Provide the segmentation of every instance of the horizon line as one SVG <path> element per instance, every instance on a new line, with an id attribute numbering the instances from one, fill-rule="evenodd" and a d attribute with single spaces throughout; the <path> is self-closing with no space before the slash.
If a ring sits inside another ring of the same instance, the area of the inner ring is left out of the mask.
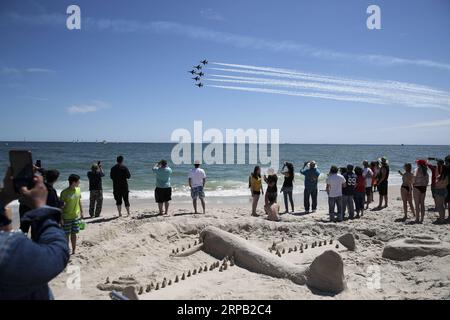
<path id="1" fill-rule="evenodd" d="M 450 146 L 450 144 L 428 144 L 388 143 L 311 143 L 289 142 L 280 142 L 279 145 L 356 145 L 365 146 L 363 145 L 372 146 Z M 88 144 L 105 144 L 101 141 L 99 142 L 93 141 L 77 141 L 79 142 L 71 141 L 50 141 L 40 140 L 42 141 L 34 140 L 0 140 L 0 143 L 4 144 L 11 143 L 73 143 L 77 144 L 81 143 Z M 138 141 L 107 141 L 106 145 L 107 144 L 179 144 L 179 142 L 167 141 L 169 142 L 159 141 L 152 141 L 148 142 Z M 243 144 L 241 143 L 222 143 L 226 145 L 229 144 Z M 203 144 L 210 144 L 213 142 L 203 142 Z M 195 144 L 194 142 L 185 144 Z M 250 143 L 245 143 L 246 146 Z"/>

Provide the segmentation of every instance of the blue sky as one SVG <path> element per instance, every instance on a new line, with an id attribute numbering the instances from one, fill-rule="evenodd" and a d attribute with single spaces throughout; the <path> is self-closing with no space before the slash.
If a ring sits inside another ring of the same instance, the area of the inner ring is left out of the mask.
<path id="1" fill-rule="evenodd" d="M 193 120 L 202 120 L 205 128 L 279 128 L 282 142 L 303 143 L 448 144 L 450 132 L 450 2 L 444 0 L 422 1 L 260 1 L 129 1 L 17 1 L 7 0 L 0 3 L 0 106 L 3 122 L 0 140 L 70 141 L 77 139 L 88 141 L 99 140 L 149 142 L 169 141 L 172 131 L 177 128 L 193 129 Z M 210 61 L 206 69 L 205 88 L 196 88 L 187 71 L 203 57 Z M 66 27 L 66 7 L 75 3 L 81 7 L 81 30 L 70 31 Z M 381 7 L 382 30 L 368 30 L 366 9 L 371 3 Z"/>

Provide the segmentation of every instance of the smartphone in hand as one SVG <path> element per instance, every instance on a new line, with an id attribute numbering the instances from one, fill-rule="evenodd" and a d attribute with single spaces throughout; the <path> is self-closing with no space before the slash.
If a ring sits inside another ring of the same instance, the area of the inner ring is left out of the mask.
<path id="1" fill-rule="evenodd" d="M 26 187 L 31 188 L 33 185 L 34 171 L 32 158 L 32 154 L 30 151 L 20 150 L 12 150 L 9 152 L 10 162 L 10 166 L 12 171 L 14 188 L 17 193 L 19 193 L 22 187 Z"/>

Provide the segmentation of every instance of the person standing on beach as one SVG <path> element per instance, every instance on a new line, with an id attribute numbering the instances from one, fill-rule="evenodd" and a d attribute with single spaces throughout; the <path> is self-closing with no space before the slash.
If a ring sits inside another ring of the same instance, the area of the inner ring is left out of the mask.
<path id="1" fill-rule="evenodd" d="M 381 159 L 381 166 L 378 173 L 378 184 L 379 200 L 379 204 L 377 208 L 374 209 L 379 210 L 389 207 L 388 206 L 388 181 L 390 168 L 389 167 L 387 159 L 383 156 Z M 382 207 L 383 199 L 385 204 L 384 207 L 383 205 Z"/>
<path id="2" fill-rule="evenodd" d="M 269 198 L 275 202 L 277 202 L 278 191 L 277 186 L 278 177 L 273 168 L 269 168 L 267 171 L 268 176 L 264 175 L 264 180 L 267 184 L 268 185 L 266 191 L 265 199 L 265 203 L 266 205 L 270 203 Z"/>
<path id="3" fill-rule="evenodd" d="M 100 216 L 102 210 L 103 200 L 102 177 L 105 177 L 100 160 L 97 164 L 93 164 L 90 171 L 86 174 L 89 180 L 90 202 L 89 210 L 89 214 L 91 218 Z"/>
<path id="4" fill-rule="evenodd" d="M 445 207 L 446 199 L 448 195 L 447 190 L 449 183 L 450 176 L 449 167 L 444 166 L 439 174 L 436 178 L 435 189 L 435 198 L 434 196 L 436 210 L 439 214 L 439 218 L 434 222 L 437 224 L 445 224 Z"/>
<path id="5" fill-rule="evenodd" d="M 354 205 L 354 197 L 357 177 L 353 170 L 354 169 L 353 165 L 349 164 L 346 168 L 347 169 L 343 176 L 346 180 L 346 184 L 342 191 L 343 195 L 342 200 L 342 207 L 343 205 L 342 212 L 344 217 L 347 210 L 349 215 L 349 219 L 353 219 L 355 210 Z"/>
<path id="6" fill-rule="evenodd" d="M 75 254 L 76 250 L 77 238 L 77 234 L 79 233 L 81 220 L 84 219 L 83 213 L 83 209 L 81 201 L 80 178 L 78 175 L 73 174 L 69 176 L 69 187 L 61 192 L 60 198 L 63 203 L 62 214 L 62 219 L 61 223 L 62 225 L 68 241 L 70 240 L 72 247 L 72 254 Z"/>
<path id="7" fill-rule="evenodd" d="M 415 216 L 415 212 L 412 195 L 413 193 L 413 186 L 414 176 L 412 173 L 412 167 L 411 163 L 405 163 L 404 168 L 405 172 L 398 171 L 402 178 L 401 192 L 401 196 L 403 203 L 404 215 L 403 220 L 406 221 L 408 217 L 407 218 L 408 204 L 414 217 Z"/>
<path id="8" fill-rule="evenodd" d="M 292 212 L 294 212 L 293 191 L 294 172 L 294 168 L 292 163 L 285 162 L 282 171 L 284 175 L 284 181 L 281 190 L 284 196 L 285 209 L 285 213 L 289 212 L 288 198 L 291 205 Z"/>
<path id="9" fill-rule="evenodd" d="M 128 215 L 130 215 L 130 211 L 129 192 L 128 180 L 131 176 L 130 172 L 127 167 L 123 164 L 124 160 L 123 156 L 117 156 L 117 164 L 111 168 L 110 177 L 113 181 L 113 192 L 117 207 L 119 216 L 120 218 L 122 215 L 122 200 L 125 204 L 125 207 Z"/>
<path id="10" fill-rule="evenodd" d="M 363 176 L 365 179 L 366 184 L 365 188 L 366 200 L 366 208 L 364 209 L 368 210 L 369 209 L 369 205 L 373 202 L 373 195 L 372 182 L 374 174 L 370 167 L 368 160 L 364 160 L 363 163 L 363 168 L 364 166 L 363 172 Z"/>
<path id="11" fill-rule="evenodd" d="M 447 206 L 448 212 L 447 224 L 448 223 L 450 223 L 450 181 L 449 182 L 447 185 L 447 195 L 445 201 Z M 445 167 L 446 169 L 449 173 L 450 175 L 450 155 L 447 155 L 445 159 Z M 448 179 L 450 180 L 450 178 Z"/>
<path id="12" fill-rule="evenodd" d="M 423 223 L 424 218 L 425 214 L 425 200 L 427 188 L 429 181 L 429 176 L 427 170 L 427 161 L 422 159 L 416 161 L 417 167 L 414 175 L 413 188 L 413 196 L 415 204 L 416 216 L 415 223 Z"/>
<path id="13" fill-rule="evenodd" d="M 206 181 L 206 174 L 204 170 L 200 168 L 200 161 L 196 160 L 194 163 L 194 168 L 189 172 L 188 177 L 188 181 L 191 191 L 191 196 L 193 200 L 194 213 L 197 214 L 197 199 L 200 198 L 201 203 L 203 211 L 203 214 L 205 214 L 205 196 L 204 189 Z"/>
<path id="14" fill-rule="evenodd" d="M 329 176 L 326 180 L 326 190 L 329 198 L 328 198 L 330 221 L 332 222 L 336 222 L 335 213 L 335 207 L 337 207 L 337 214 L 339 222 L 343 220 L 342 205 L 342 190 L 345 186 L 346 180 L 342 175 L 338 173 L 339 170 L 335 165 L 330 168 Z"/>
<path id="15" fill-rule="evenodd" d="M 309 161 L 304 163 L 304 165 L 300 173 L 305 176 L 304 181 L 304 205 L 306 213 L 309 213 L 310 207 L 310 197 L 312 204 L 312 212 L 315 212 L 317 208 L 318 187 L 318 180 L 321 172 L 317 169 L 315 161 Z"/>
<path id="16" fill-rule="evenodd" d="M 54 189 L 54 185 L 58 179 L 60 174 L 58 170 L 47 170 L 45 176 L 45 185 L 47 189 L 48 193 L 46 205 L 55 208 L 61 208 L 62 203 L 61 202 L 58 196 L 58 192 Z M 58 223 L 61 221 L 57 221 Z"/>
<path id="17" fill-rule="evenodd" d="M 437 181 L 437 176 L 440 175 L 444 166 L 444 160 L 438 159 L 429 158 L 428 160 L 436 160 L 437 164 L 435 165 L 434 165 L 429 162 L 428 162 L 427 166 L 429 170 L 430 168 L 431 174 L 431 189 L 433 200 L 435 197 L 435 188 Z M 435 208 L 435 211 L 437 211 L 437 208 Z"/>
<path id="18" fill-rule="evenodd" d="M 372 173 L 373 171 L 372 182 L 372 193 L 376 191 L 377 191 L 378 181 L 380 166 L 378 159 L 377 161 L 372 161 L 370 166 Z"/>
<path id="19" fill-rule="evenodd" d="M 168 165 L 167 160 L 162 160 L 155 164 L 153 168 L 153 172 L 155 173 L 156 177 L 155 200 L 157 202 L 159 210 L 159 214 L 162 215 L 162 214 L 167 215 L 169 207 L 169 201 L 173 200 L 171 199 L 172 191 L 170 178 L 172 174 L 172 169 Z"/>
<path id="20" fill-rule="evenodd" d="M 356 175 L 356 183 L 354 197 L 355 208 L 356 214 L 356 218 L 359 218 L 363 216 L 364 212 L 365 194 L 366 184 L 366 180 L 364 176 L 363 175 L 363 170 L 361 167 L 357 166 L 354 171 Z"/>
<path id="21" fill-rule="evenodd" d="M 252 200 L 252 216 L 258 216 L 256 212 L 259 199 L 262 193 L 263 196 L 264 194 L 262 183 L 261 170 L 260 166 L 255 166 L 254 170 L 251 174 L 249 178 L 249 187 L 251 192 Z"/>

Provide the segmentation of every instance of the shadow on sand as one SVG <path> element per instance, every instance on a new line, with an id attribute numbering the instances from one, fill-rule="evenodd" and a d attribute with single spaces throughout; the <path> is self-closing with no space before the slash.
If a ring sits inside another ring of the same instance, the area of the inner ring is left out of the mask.
<path id="1" fill-rule="evenodd" d="M 85 219 L 87 224 L 93 224 L 107 222 L 115 220 L 119 218 L 118 216 L 113 216 L 115 217 L 101 218 L 89 218 L 93 220 Z"/>

